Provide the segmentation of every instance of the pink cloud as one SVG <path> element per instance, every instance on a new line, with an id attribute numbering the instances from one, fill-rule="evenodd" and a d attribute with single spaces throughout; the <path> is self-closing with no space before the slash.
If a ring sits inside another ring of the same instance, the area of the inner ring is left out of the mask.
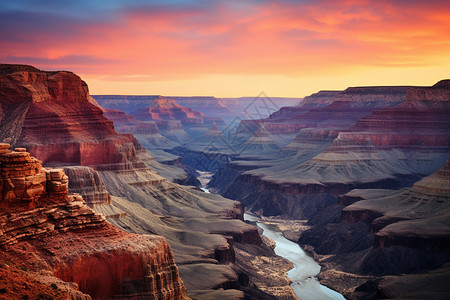
<path id="1" fill-rule="evenodd" d="M 46 67 L 83 70 L 87 73 L 101 74 L 114 77 L 138 74 L 144 74 L 159 80 L 166 78 L 187 78 L 211 74 L 285 74 L 294 75 L 324 72 L 337 68 L 350 68 L 362 66 L 405 66 L 438 64 L 449 57 L 450 49 L 450 10 L 447 2 L 397 1 L 338 1 L 324 0 L 311 2 L 279 1 L 255 2 L 262 4 L 249 5 L 240 10 L 218 3 L 206 8 L 199 7 L 179 8 L 138 8 L 120 11 L 110 18 L 101 18 L 97 20 L 66 20 L 51 15 L 43 30 L 38 25 L 27 32 L 26 25 L 10 33 L 8 37 L 3 33 L 1 42 L 0 58 L 7 61 L 14 57 L 30 58 L 23 61 L 38 61 L 38 67 Z M 83 66 L 83 61 L 72 58 L 89 57 L 89 66 Z"/>

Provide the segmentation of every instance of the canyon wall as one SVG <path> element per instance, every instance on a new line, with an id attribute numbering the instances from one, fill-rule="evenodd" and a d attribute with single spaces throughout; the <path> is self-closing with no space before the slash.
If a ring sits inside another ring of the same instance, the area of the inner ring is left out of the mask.
<path id="1" fill-rule="evenodd" d="M 303 205 L 299 198 L 323 199 L 323 195 L 330 195 L 335 198 L 339 195 L 356 188 L 400 188 L 411 184 L 422 177 L 436 171 L 446 160 L 450 152 L 450 90 L 445 79 L 432 87 L 375 87 L 349 88 L 341 92 L 330 91 L 320 92 L 306 98 L 301 106 L 284 108 L 265 119 L 242 122 L 237 131 L 238 135 L 255 135 L 262 126 L 277 144 L 281 140 L 277 136 L 289 136 L 291 131 L 298 131 L 296 137 L 281 150 L 268 150 L 265 154 L 261 149 L 259 156 L 255 151 L 251 158 L 245 157 L 245 150 L 239 156 L 235 156 L 226 168 L 227 172 L 218 172 L 213 178 L 211 185 L 224 196 L 240 200 L 247 206 L 266 215 L 284 215 L 301 218 L 315 213 Z M 229 176 L 232 169 L 236 170 L 231 177 L 232 183 L 219 186 L 215 183 L 228 181 L 222 175 Z M 317 202 L 316 211 L 323 209 L 331 202 Z M 249 166 L 244 172 L 242 166 Z"/>
<path id="2" fill-rule="evenodd" d="M 342 211 L 340 219 L 324 224 L 316 224 L 301 234 L 299 242 L 313 252 L 317 259 L 322 259 L 322 263 L 326 266 L 321 275 L 323 281 L 354 299 L 372 293 L 384 294 L 387 299 L 392 295 L 403 295 L 408 292 L 412 298 L 421 296 L 422 292 L 418 286 L 411 286 L 410 275 L 404 276 L 404 274 L 415 273 L 414 280 L 427 280 L 431 274 L 438 273 L 445 277 L 435 276 L 437 281 L 430 285 L 442 290 L 442 281 L 449 276 L 445 265 L 449 263 L 450 243 L 449 225 L 450 173 L 450 158 L 441 169 L 417 182 L 410 187 L 397 190 L 381 189 L 356 189 L 339 197 Z M 436 292 L 428 287 L 424 287 L 428 298 Z M 388 280 L 396 281 L 396 290 L 392 291 Z M 324 212 L 317 217 L 324 217 Z M 448 292 L 448 287 L 443 289 Z"/>
<path id="3" fill-rule="evenodd" d="M 82 196 L 68 193 L 69 178 L 62 169 L 44 169 L 41 162 L 20 147 L 11 152 L 8 144 L 0 144 L 1 191 L 0 242 L 2 264 L 7 261 L 10 268 L 20 268 L 19 274 L 24 280 L 23 284 L 32 283 L 38 285 L 37 291 L 25 289 L 13 290 L 15 278 L 9 276 L 3 279 L 2 284 L 3 293 L 19 295 L 40 296 L 32 293 L 45 291 L 50 285 L 55 290 L 59 290 L 61 285 L 65 288 L 55 295 L 57 298 L 67 297 L 103 299 L 114 297 L 125 298 L 140 298 L 145 296 L 151 299 L 162 297 L 169 299 L 186 299 L 186 291 L 178 273 L 170 247 L 163 238 L 156 236 L 140 236 L 127 233 L 107 223 L 103 217 L 86 206 Z M 72 287 L 59 280 L 76 283 Z"/>
<path id="4" fill-rule="evenodd" d="M 21 71 L 8 66 L 8 74 L 4 69 L 0 81 L 2 88 L 0 92 L 2 109 L 4 116 L 1 120 L 1 127 L 11 129 L 0 137 L 2 141 L 11 143 L 17 146 L 26 147 L 33 155 L 38 157 L 45 163 L 53 162 L 83 165 L 93 165 L 111 163 L 122 163 L 134 160 L 135 156 L 134 149 L 129 137 L 116 134 L 112 122 L 104 118 L 101 109 L 90 103 L 88 89 L 86 83 L 73 73 L 65 72 Z M 79 123 L 80 116 L 84 121 Z"/>

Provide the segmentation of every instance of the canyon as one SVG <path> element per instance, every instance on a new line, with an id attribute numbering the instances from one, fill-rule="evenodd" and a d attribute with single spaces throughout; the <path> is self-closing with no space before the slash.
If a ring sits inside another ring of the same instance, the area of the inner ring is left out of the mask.
<path id="1" fill-rule="evenodd" d="M 371 298 L 422 297 L 443 295 L 449 293 L 442 281 L 446 276 L 449 253 L 447 224 L 449 219 L 446 203 L 450 196 L 444 187 L 450 185 L 446 176 L 450 146 L 450 80 L 443 80 L 430 87 L 401 86 L 397 87 L 354 87 L 341 91 L 322 91 L 307 97 L 298 106 L 284 107 L 265 118 L 242 120 L 233 135 L 215 134 L 175 148 L 169 152 L 183 157 L 183 162 L 194 168 L 215 173 L 208 185 L 210 191 L 241 202 L 248 211 L 263 217 L 274 217 L 280 220 L 305 220 L 307 226 L 285 226 L 284 235 L 306 248 L 323 267 L 319 277 L 324 284 L 340 292 L 349 299 Z M 415 289 L 412 283 L 433 275 L 442 280 L 423 291 Z M 390 280 L 397 283 L 390 287 Z"/>
<path id="2" fill-rule="evenodd" d="M 0 292 L 23 291 L 17 278 L 22 278 L 30 288 L 29 295 L 44 293 L 55 298 L 74 297 L 80 299 L 163 297 L 167 299 L 295 299 L 286 274 L 293 264 L 275 254 L 275 245 L 254 223 L 244 221 L 244 211 L 258 216 L 261 223 L 277 224 L 284 237 L 299 245 L 320 264 L 319 282 L 350 299 L 446 298 L 450 292 L 445 282 L 449 280 L 450 234 L 449 228 L 450 170 L 450 80 L 443 80 L 430 87 L 405 86 L 351 87 L 341 91 L 322 91 L 303 98 L 270 98 L 263 94 L 255 98 L 239 98 L 89 95 L 88 85 L 72 72 L 48 72 L 21 65 L 0 65 L 0 143 L 2 205 L 0 246 L 7 250 L 2 252 L 0 271 L 6 280 L 0 281 Z"/>
<path id="3" fill-rule="evenodd" d="M 56 208 L 53 199 L 49 208 L 40 207 L 41 199 L 34 199 L 42 190 L 44 177 L 1 181 L 4 192 L 2 203 L 12 197 L 11 189 L 28 187 L 17 194 L 25 193 L 27 202 L 20 200 L 16 202 L 18 210 L 23 209 L 25 215 L 19 218 L 20 222 L 28 222 L 27 231 L 20 227 L 11 229 L 10 223 L 17 219 L 6 211 L 6 220 L 2 223 L 10 233 L 3 236 L 8 241 L 16 237 L 25 238 L 1 260 L 8 278 L 1 290 L 14 294 L 21 290 L 12 274 L 20 273 L 26 283 L 53 294 L 62 290 L 78 290 L 71 282 L 77 283 L 84 297 L 98 299 L 155 297 L 169 299 L 189 297 L 195 299 L 217 299 L 294 297 L 291 290 L 282 288 L 289 285 L 284 273 L 291 264 L 275 256 L 269 242 L 261 240 L 256 226 L 243 222 L 243 208 L 241 203 L 212 194 L 207 194 L 194 186 L 181 186 L 175 182 L 189 183 L 188 173 L 181 168 L 180 158 L 161 150 L 153 155 L 130 133 L 118 133 L 114 128 L 114 123 L 103 116 L 110 114 L 133 126 L 138 122 L 124 113 L 101 108 L 90 95 L 86 83 L 73 73 L 64 71 L 48 72 L 24 65 L 0 65 L 0 141 L 11 144 L 18 156 L 32 155 L 38 159 L 30 159 L 33 168 L 42 163 L 45 168 L 58 170 L 62 181 L 50 188 L 78 193 L 75 200 Z M 277 260 L 276 265 L 258 264 L 249 268 L 248 255 L 263 261 Z M 158 134 L 158 128 L 146 122 L 140 134 Z M 274 280 L 257 275 L 273 267 Z M 33 274 L 24 274 L 21 269 L 30 269 L 29 262 L 33 263 Z M 181 120 L 167 120 L 169 125 L 182 124 Z M 187 134 L 176 125 L 171 132 Z M 168 101 L 164 99 L 157 108 L 160 112 Z M 34 234 L 42 234 L 50 238 L 34 239 Z M 194 185 L 199 185 L 195 178 L 190 177 Z M 171 111 L 179 106 L 172 102 Z M 27 258 L 35 256 L 39 263 Z M 54 289 L 53 277 L 58 278 Z M 67 297 L 59 294 L 55 298 Z M 53 229 L 62 227 L 61 232 Z M 164 164 L 154 158 L 159 157 Z"/>

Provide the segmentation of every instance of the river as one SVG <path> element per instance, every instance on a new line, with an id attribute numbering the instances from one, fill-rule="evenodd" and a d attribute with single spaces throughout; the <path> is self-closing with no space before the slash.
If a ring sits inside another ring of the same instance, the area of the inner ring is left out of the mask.
<path id="1" fill-rule="evenodd" d="M 346 300 L 343 296 L 337 292 L 327 287 L 320 284 L 316 277 L 320 271 L 320 266 L 314 259 L 307 255 L 299 245 L 285 238 L 276 225 L 268 224 L 264 223 L 261 219 L 255 216 L 247 214 L 244 214 L 244 219 L 247 220 L 257 222 L 258 227 L 263 229 L 263 235 L 277 242 L 274 250 L 276 254 L 292 262 L 294 267 L 287 272 L 287 276 L 292 282 L 291 286 L 296 296 L 303 300 L 329 300 L 333 299 Z"/>
<path id="2" fill-rule="evenodd" d="M 249 214 L 244 214 L 244 219 L 256 222 L 258 227 L 263 228 L 263 235 L 275 241 L 276 245 L 274 250 L 276 254 L 292 262 L 294 267 L 287 272 L 287 276 L 292 282 L 291 286 L 296 296 L 302 300 L 346 300 L 343 296 L 337 292 L 325 286 L 321 285 L 316 277 L 320 271 L 320 265 L 314 259 L 307 255 L 299 245 L 285 238 L 276 225 L 264 223 L 260 218 Z M 210 191 L 205 186 L 213 174 L 206 172 L 200 172 L 199 180 L 201 181 L 203 187 L 201 189 L 207 193 Z"/>

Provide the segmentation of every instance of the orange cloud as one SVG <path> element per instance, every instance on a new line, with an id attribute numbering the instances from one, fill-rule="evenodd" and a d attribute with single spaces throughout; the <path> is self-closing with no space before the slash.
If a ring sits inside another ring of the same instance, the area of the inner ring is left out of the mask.
<path id="1" fill-rule="evenodd" d="M 42 68 L 71 69 L 98 82 L 116 81 L 131 82 L 172 82 L 176 91 L 176 82 L 183 80 L 200 80 L 219 75 L 236 76 L 285 76 L 301 79 L 311 75 L 319 80 L 354 73 L 368 76 L 380 68 L 419 69 L 444 69 L 450 65 L 450 6 L 444 1 L 338 1 L 251 1 L 237 8 L 214 0 L 209 6 L 179 7 L 139 7 L 121 9 L 106 17 L 95 19 L 64 18 L 54 14 L 49 15 L 29 14 L 28 18 L 35 22 L 35 28 L 17 23 L 7 16 L 0 24 L 14 28 L 11 32 L 0 34 L 0 59 L 4 61 L 30 63 Z M 134 93 L 125 88 L 123 93 Z M 443 76 L 441 70 L 434 76 Z M 223 91 L 218 91 L 218 96 L 223 95 Z M 42 25 L 40 18 L 46 18 Z"/>

